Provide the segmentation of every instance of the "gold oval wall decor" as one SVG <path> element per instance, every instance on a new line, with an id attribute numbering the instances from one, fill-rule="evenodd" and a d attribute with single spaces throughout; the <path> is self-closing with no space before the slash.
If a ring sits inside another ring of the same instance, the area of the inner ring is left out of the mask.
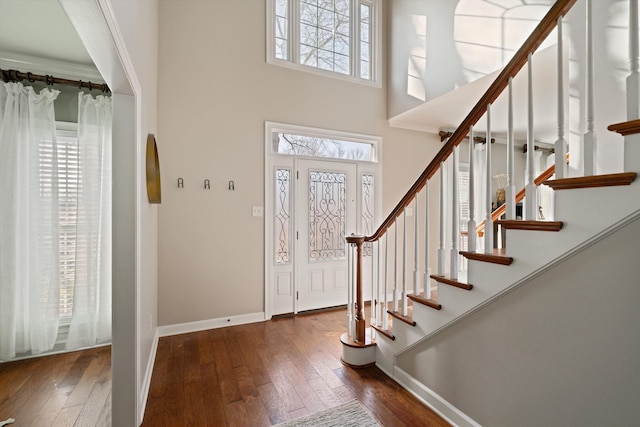
<path id="1" fill-rule="evenodd" d="M 158 154 L 155 136 L 152 134 L 148 134 L 146 149 L 146 176 L 147 190 L 149 203 L 156 204 L 161 204 L 161 192 L 160 171 Z"/>

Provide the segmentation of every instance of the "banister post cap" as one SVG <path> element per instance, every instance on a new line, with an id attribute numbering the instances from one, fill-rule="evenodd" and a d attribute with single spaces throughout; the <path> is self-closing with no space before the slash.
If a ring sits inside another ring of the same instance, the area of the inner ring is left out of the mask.
<path id="1" fill-rule="evenodd" d="M 352 235 L 346 237 L 346 241 L 351 244 L 361 245 L 363 244 L 365 240 L 365 236 L 361 235 L 356 235 L 352 234 Z"/>

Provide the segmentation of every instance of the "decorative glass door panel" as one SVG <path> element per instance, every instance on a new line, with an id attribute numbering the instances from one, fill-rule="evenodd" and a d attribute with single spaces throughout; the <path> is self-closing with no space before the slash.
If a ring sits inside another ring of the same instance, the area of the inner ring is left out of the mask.
<path id="1" fill-rule="evenodd" d="M 356 232 L 356 207 L 357 183 L 356 164 L 330 161 L 299 159 L 297 163 L 297 203 L 299 215 L 296 222 L 297 238 L 297 261 L 296 265 L 297 311 L 307 310 L 345 304 L 347 300 L 347 284 L 346 235 Z"/>
<path id="2" fill-rule="evenodd" d="M 308 219 L 309 241 L 308 239 L 309 262 L 332 260 L 344 260 L 346 255 L 345 247 L 346 225 L 346 183 L 347 177 L 346 173 L 309 170 L 309 185 L 308 200 L 309 204 Z"/>

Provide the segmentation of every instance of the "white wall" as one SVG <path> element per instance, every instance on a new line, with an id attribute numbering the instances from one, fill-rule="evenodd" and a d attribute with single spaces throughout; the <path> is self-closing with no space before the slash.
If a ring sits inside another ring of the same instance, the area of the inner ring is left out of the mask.
<path id="1" fill-rule="evenodd" d="M 137 320 L 139 327 L 137 340 L 139 348 L 137 378 L 139 388 L 138 399 L 138 409 L 142 410 L 145 404 L 147 388 L 151 373 L 150 368 L 154 362 L 157 319 L 157 218 L 158 206 L 149 204 L 146 192 L 146 164 L 144 155 L 146 146 L 147 134 L 157 134 L 158 30 L 158 4 L 156 0 L 146 1 L 110 0 L 119 27 L 133 66 L 140 92 L 136 94 L 137 133 L 138 173 L 136 178 L 139 191 L 137 195 L 137 230 L 138 234 L 137 249 Z"/>
<path id="2" fill-rule="evenodd" d="M 138 425 L 141 420 L 155 354 L 157 315 L 157 208 L 148 204 L 146 193 L 144 150 L 148 133 L 156 133 L 157 71 L 157 1 L 100 0 L 95 2 L 78 2 L 71 0 L 62 0 L 62 4 L 94 62 L 114 93 L 114 251 L 112 381 L 113 388 L 112 417 L 114 425 Z"/>
<path id="3" fill-rule="evenodd" d="M 636 304 L 640 295 L 638 280 L 640 273 L 635 247 L 640 230 L 640 220 L 636 220 L 606 238 L 450 328 L 426 343 L 402 355 L 397 361 L 399 366 L 481 425 L 501 426 L 578 425 L 582 426 L 631 425 L 636 424 L 640 376 L 636 363 L 640 356 L 640 347 L 636 327 L 640 319 Z"/>
<path id="4" fill-rule="evenodd" d="M 446 0 L 427 0 L 423 1 L 407 0 L 392 0 L 389 7 L 390 12 L 389 99 L 388 117 L 393 117 L 427 101 L 452 90 L 456 87 L 466 83 L 461 71 L 461 62 L 455 50 L 453 38 L 454 12 L 458 1 Z"/>
<path id="5" fill-rule="evenodd" d="M 390 128 L 387 124 L 386 88 L 376 88 L 266 64 L 265 2 L 260 0 L 237 1 L 218 0 L 213 2 L 193 1 L 161 1 L 159 15 L 160 32 L 158 120 L 158 143 L 162 170 L 163 202 L 159 211 L 159 268 L 158 313 L 160 326 L 260 312 L 264 309 L 264 225 L 262 219 L 251 216 L 251 207 L 264 205 L 264 121 L 271 121 L 383 136 L 383 208 L 387 213 L 426 165 L 440 144 L 433 136 Z M 211 190 L 203 190 L 203 179 L 211 179 Z M 184 189 L 176 189 L 178 177 L 184 178 Z M 229 179 L 235 181 L 235 191 L 226 190 Z"/>
<path id="6" fill-rule="evenodd" d="M 393 117 L 414 107 L 449 92 L 481 75 L 486 75 L 500 67 L 493 53 L 503 48 L 512 53 L 529 33 L 525 30 L 505 31 L 504 38 L 499 38 L 502 19 L 487 19 L 491 9 L 498 9 L 497 3 L 478 0 L 392 0 L 390 4 L 391 20 L 389 78 L 389 117 Z M 593 16 L 596 86 L 595 129 L 599 146 L 597 156 L 598 173 L 621 172 L 623 151 L 620 138 L 608 131 L 606 126 L 626 120 L 625 98 L 623 89 L 624 79 L 627 74 L 627 0 L 601 0 L 593 2 Z M 571 166 L 570 175 L 577 176 L 582 174 L 580 141 L 585 131 L 585 96 L 581 94 L 585 87 L 585 2 L 580 1 L 570 12 L 566 20 L 565 37 L 570 40 L 570 58 L 571 100 L 569 108 Z M 546 7 L 531 5 L 526 8 L 527 13 L 537 14 Z M 457 42 L 465 39 L 473 43 L 463 48 Z M 505 28 L 527 28 L 527 24 L 505 26 Z M 555 100 L 549 100 L 550 108 L 554 108 Z M 556 35 L 552 35 L 549 42 L 554 44 Z M 511 58 L 507 54 L 503 59 L 504 64 Z M 492 50 L 486 46 L 498 46 Z M 552 3 L 546 0 L 539 3 Z M 521 100 L 515 99 L 517 105 Z"/>

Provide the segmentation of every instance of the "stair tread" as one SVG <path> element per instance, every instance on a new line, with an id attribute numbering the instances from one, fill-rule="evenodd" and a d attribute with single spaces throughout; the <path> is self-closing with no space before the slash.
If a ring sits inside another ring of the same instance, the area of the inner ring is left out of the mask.
<path id="1" fill-rule="evenodd" d="M 455 280 L 451 279 L 446 276 L 430 275 L 430 277 L 440 283 L 442 283 L 462 289 L 466 290 L 470 290 L 474 287 L 473 286 L 472 284 L 465 283 Z"/>
<path id="2" fill-rule="evenodd" d="M 411 294 L 408 295 L 408 298 L 415 302 L 416 302 L 434 309 L 439 310 L 442 308 L 441 304 L 440 304 L 436 301 L 432 299 L 428 299 L 424 297 L 424 293 L 421 293 L 419 296 Z"/>
<path id="3" fill-rule="evenodd" d="M 509 265 L 513 262 L 513 258 L 505 255 L 505 249 L 494 249 L 492 253 L 488 254 L 483 252 L 478 252 L 460 251 L 459 253 L 468 259 L 473 260 L 498 264 L 503 265 Z"/>
<path id="4" fill-rule="evenodd" d="M 591 188 L 611 186 L 629 185 L 636 179 L 636 172 L 625 172 L 621 173 L 598 175 L 579 177 L 567 178 L 544 181 L 543 184 L 549 186 L 555 190 L 573 189 L 582 188 Z"/>
<path id="5" fill-rule="evenodd" d="M 399 312 L 395 312 L 391 310 L 387 310 L 387 313 L 391 315 L 393 317 L 411 326 L 416 326 L 416 322 L 413 320 L 411 315 L 404 316 Z"/>
<path id="6" fill-rule="evenodd" d="M 374 329 L 384 336 L 394 341 L 396 338 L 393 332 L 392 328 L 386 329 L 386 330 L 381 327 L 376 326 L 372 325 L 373 330 Z"/>
<path id="7" fill-rule="evenodd" d="M 498 220 L 494 222 L 500 225 L 506 229 L 528 230 L 537 231 L 559 231 L 563 226 L 563 222 L 559 221 L 527 220 Z"/>
<path id="8" fill-rule="evenodd" d="M 636 119 L 618 123 L 610 125 L 606 128 L 610 131 L 616 132 L 623 136 L 640 133 L 640 119 Z"/>

